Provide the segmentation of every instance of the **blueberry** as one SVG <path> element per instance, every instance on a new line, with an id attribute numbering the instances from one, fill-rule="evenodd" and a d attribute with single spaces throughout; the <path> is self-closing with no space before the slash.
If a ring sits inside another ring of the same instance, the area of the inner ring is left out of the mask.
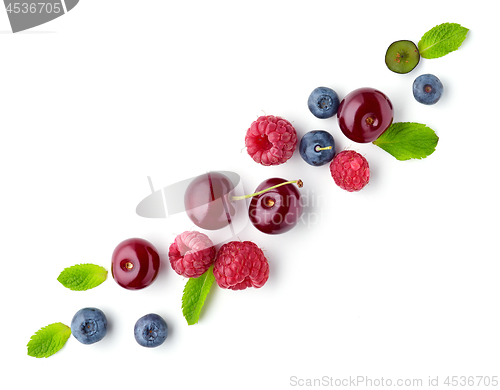
<path id="1" fill-rule="evenodd" d="M 314 130 L 305 134 L 300 141 L 299 150 L 300 154 L 304 161 L 313 166 L 321 166 L 332 161 L 336 153 L 335 150 L 335 141 L 331 134 L 322 130 Z"/>
<path id="2" fill-rule="evenodd" d="M 416 78 L 413 84 L 413 94 L 416 100 L 422 104 L 431 105 L 435 104 L 440 99 L 443 92 L 443 86 L 440 80 L 435 76 L 431 74 L 423 74 Z"/>
<path id="3" fill-rule="evenodd" d="M 148 314 L 140 318 L 136 323 L 134 329 L 134 336 L 139 345 L 151 348 L 159 346 L 164 342 L 168 335 L 168 326 L 164 319 L 159 315 L 152 313 L 153 314 Z"/>
<path id="4" fill-rule="evenodd" d="M 339 106 L 339 99 L 337 93 L 333 90 L 327 87 L 318 87 L 313 90 L 308 99 L 308 105 L 309 109 L 313 115 L 319 118 L 323 119 L 332 117 L 336 114 Z"/>
<path id="5" fill-rule="evenodd" d="M 107 320 L 105 315 L 100 309 L 94 308 L 83 308 L 76 313 L 73 318 L 71 324 L 71 333 L 77 340 L 84 344 L 92 344 L 101 340 L 104 338 L 107 332 Z"/>

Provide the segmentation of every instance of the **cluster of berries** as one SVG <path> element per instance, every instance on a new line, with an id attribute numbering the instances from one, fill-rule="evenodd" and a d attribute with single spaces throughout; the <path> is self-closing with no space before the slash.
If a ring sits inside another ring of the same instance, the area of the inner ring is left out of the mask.
<path id="1" fill-rule="evenodd" d="M 407 40 L 400 40 L 392 43 L 387 49 L 385 57 L 385 62 L 388 68 L 392 71 L 399 74 L 405 74 L 410 72 L 420 63 L 420 55 L 418 47 L 414 42 Z M 415 79 L 412 86 L 413 96 L 418 102 L 427 105 L 433 105 L 439 101 L 443 92 L 443 85 L 437 76 L 430 74 L 422 74 Z"/>
<path id="2" fill-rule="evenodd" d="M 370 174 L 369 164 L 363 156 L 352 150 L 346 150 L 337 154 L 335 148 L 335 141 L 332 135 L 324 130 L 314 130 L 307 133 L 298 141 L 297 132 L 288 120 L 278 117 L 269 115 L 260 117 L 252 123 L 246 134 L 245 143 L 248 153 L 254 161 L 266 166 L 283 164 L 290 159 L 298 144 L 301 157 L 307 164 L 318 167 L 330 163 L 330 170 L 332 177 L 337 185 L 344 190 L 351 192 L 359 191 L 369 182 Z M 321 119 L 329 118 L 337 114 L 339 118 L 339 125 L 344 134 L 353 141 L 363 143 L 373 141 L 391 125 L 393 117 L 393 111 L 391 102 L 382 92 L 369 88 L 362 88 L 351 92 L 341 103 L 336 92 L 330 88 L 324 87 L 317 87 L 310 95 L 308 99 L 308 106 L 312 114 Z"/>
<path id="3" fill-rule="evenodd" d="M 187 278 L 196 278 L 207 272 L 212 265 L 215 279 L 219 287 L 226 289 L 241 290 L 250 287 L 261 288 L 269 278 L 269 267 L 268 262 L 263 252 L 255 243 L 248 241 L 232 241 L 222 245 L 217 253 L 213 243 L 207 235 L 196 231 L 188 231 L 178 235 L 170 246 L 168 255 L 170 263 L 176 273 Z"/>

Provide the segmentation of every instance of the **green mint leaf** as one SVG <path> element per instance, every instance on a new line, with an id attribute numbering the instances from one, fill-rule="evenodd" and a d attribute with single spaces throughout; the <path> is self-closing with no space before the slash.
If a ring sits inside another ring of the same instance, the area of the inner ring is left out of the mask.
<path id="1" fill-rule="evenodd" d="M 424 124 L 409 122 L 394 123 L 383 133 L 373 143 L 392 155 L 397 159 L 401 161 L 412 159 L 419 159 L 427 157 L 434 152 L 439 139 L 435 132 Z"/>
<path id="2" fill-rule="evenodd" d="M 107 270 L 100 266 L 92 264 L 79 264 L 68 268 L 66 268 L 62 271 L 57 279 L 63 286 L 74 291 L 84 291 L 96 287 L 105 281 L 107 277 Z"/>
<path id="3" fill-rule="evenodd" d="M 418 44 L 419 53 L 423 58 L 430 59 L 438 58 L 458 49 L 464 41 L 469 30 L 456 23 L 443 23 L 433 28 L 424 34 Z"/>
<path id="4" fill-rule="evenodd" d="M 213 272 L 213 266 L 211 266 L 204 274 L 197 278 L 190 278 L 187 282 L 184 289 L 182 299 L 182 309 L 184 317 L 187 321 L 188 325 L 192 325 L 198 322 L 201 310 L 208 294 L 215 279 Z"/>
<path id="5" fill-rule="evenodd" d="M 71 328 L 59 322 L 58 323 L 54 323 L 40 329 L 31 337 L 27 345 L 28 352 L 26 353 L 30 356 L 38 358 L 46 358 L 56 353 L 64 346 L 71 334 Z"/>

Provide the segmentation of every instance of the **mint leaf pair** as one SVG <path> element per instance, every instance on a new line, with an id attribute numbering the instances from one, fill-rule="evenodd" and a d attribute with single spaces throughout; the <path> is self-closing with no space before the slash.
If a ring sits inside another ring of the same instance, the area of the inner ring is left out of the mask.
<path id="1" fill-rule="evenodd" d="M 426 157 L 434 152 L 439 139 L 435 132 L 424 124 L 409 122 L 399 122 L 393 124 L 383 133 L 373 143 L 392 155 L 398 160 L 402 161 L 412 159 L 421 159 Z"/>
<path id="2" fill-rule="evenodd" d="M 71 328 L 60 322 L 54 323 L 40 329 L 31 338 L 27 345 L 28 355 L 37 358 L 46 358 L 56 353 L 65 345 L 71 334 Z"/>
<path id="3" fill-rule="evenodd" d="M 100 266 L 92 264 L 79 264 L 66 268 L 62 271 L 57 279 L 64 287 L 74 291 L 83 291 L 97 287 L 106 280 L 108 271 L 104 268 Z"/>
<path id="4" fill-rule="evenodd" d="M 433 28 L 424 34 L 418 44 L 418 49 L 421 57 L 428 59 L 438 58 L 458 49 L 465 39 L 469 30 L 456 23 L 443 23 Z"/>

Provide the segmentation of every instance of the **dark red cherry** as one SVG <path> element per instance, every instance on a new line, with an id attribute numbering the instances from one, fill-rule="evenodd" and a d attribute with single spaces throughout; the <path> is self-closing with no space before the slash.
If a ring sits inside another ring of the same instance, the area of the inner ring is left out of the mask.
<path id="1" fill-rule="evenodd" d="M 203 229 L 210 230 L 217 230 L 229 225 L 231 218 L 235 213 L 235 209 L 229 199 L 229 194 L 234 188 L 232 181 L 222 173 L 216 172 L 208 172 L 197 177 L 190 183 L 185 192 L 184 201 L 186 212 L 188 216 L 194 224 Z"/>
<path id="2" fill-rule="evenodd" d="M 155 247 L 149 242 L 143 239 L 137 238 L 131 238 L 120 243 L 115 249 L 112 255 L 111 273 L 116 282 L 121 286 L 127 289 L 136 290 L 144 288 L 150 285 L 156 279 L 160 265 L 160 257 Z"/>
<path id="3" fill-rule="evenodd" d="M 393 119 L 393 107 L 391 102 L 387 96 L 378 90 L 371 88 L 360 88 L 349 93 L 341 102 L 337 113 L 339 126 L 346 137 L 355 142 L 360 143 L 374 142 L 392 123 Z"/>
<path id="4" fill-rule="evenodd" d="M 301 195 L 294 183 L 299 187 L 302 187 L 302 181 L 299 180 L 290 182 L 280 178 L 271 178 L 261 183 L 257 188 L 254 195 L 251 200 L 249 208 L 249 216 L 250 220 L 255 227 L 262 232 L 269 234 L 278 234 L 286 232 L 292 229 L 298 222 L 302 213 Z"/>

